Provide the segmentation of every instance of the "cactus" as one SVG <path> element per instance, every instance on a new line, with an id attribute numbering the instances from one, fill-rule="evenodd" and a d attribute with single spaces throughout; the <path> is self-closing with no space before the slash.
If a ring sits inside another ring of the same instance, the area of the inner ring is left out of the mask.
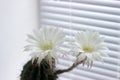
<path id="1" fill-rule="evenodd" d="M 57 75 L 55 74 L 54 73 L 53 69 L 50 68 L 50 66 L 44 58 L 39 65 L 37 62 L 37 59 L 35 60 L 34 61 L 32 64 L 32 60 L 29 61 L 24 65 L 23 70 L 21 73 L 20 78 L 20 80 L 57 80 Z"/>

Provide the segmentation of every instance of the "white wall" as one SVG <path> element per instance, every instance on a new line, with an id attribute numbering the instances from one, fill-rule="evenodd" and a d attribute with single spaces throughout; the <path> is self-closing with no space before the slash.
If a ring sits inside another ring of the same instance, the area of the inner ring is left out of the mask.
<path id="1" fill-rule="evenodd" d="M 23 46 L 24 46 L 26 42 L 25 43 L 26 34 L 30 32 L 31 31 L 33 27 L 38 27 L 39 23 L 39 17 L 38 13 L 39 9 L 38 7 L 39 0 L 0 0 L 0 80 L 19 80 L 19 75 L 23 65 L 27 60 L 28 58 L 28 54 L 23 52 Z"/>

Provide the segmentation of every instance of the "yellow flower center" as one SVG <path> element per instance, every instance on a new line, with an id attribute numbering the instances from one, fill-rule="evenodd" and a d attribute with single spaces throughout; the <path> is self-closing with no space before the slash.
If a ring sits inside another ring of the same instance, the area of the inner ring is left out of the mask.
<path id="1" fill-rule="evenodd" d="M 91 46 L 85 46 L 84 45 L 83 50 L 88 53 L 92 53 L 95 49 Z"/>
<path id="2" fill-rule="evenodd" d="M 45 51 L 46 50 L 50 50 L 54 47 L 53 46 L 51 41 L 47 41 L 47 42 L 42 44 L 41 46 L 40 44 L 40 49 Z"/>

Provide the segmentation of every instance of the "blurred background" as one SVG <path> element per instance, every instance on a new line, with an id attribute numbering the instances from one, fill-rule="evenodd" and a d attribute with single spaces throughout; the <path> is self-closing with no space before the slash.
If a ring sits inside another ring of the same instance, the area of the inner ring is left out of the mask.
<path id="1" fill-rule="evenodd" d="M 110 57 L 104 58 L 104 64 L 96 61 L 91 69 L 87 69 L 87 68 L 80 65 L 75 69 L 69 73 L 66 73 L 60 76 L 60 80 L 120 80 L 120 1 L 118 0 L 0 0 L 0 80 L 19 80 L 19 76 L 21 72 L 23 65 L 27 62 L 29 58 L 29 54 L 24 52 L 23 53 L 23 48 L 26 43 L 25 41 L 26 37 L 26 33 L 27 34 L 31 32 L 33 28 L 38 27 L 41 25 L 48 25 L 57 26 L 60 28 L 64 29 L 65 33 L 65 35 L 67 35 L 68 40 L 73 38 L 75 32 L 83 30 L 91 30 L 100 32 L 105 38 L 106 43 L 109 48 L 110 49 L 108 53 Z M 60 57 L 59 60 L 58 68 L 66 68 L 71 65 L 74 59 L 73 55 L 71 55 L 67 58 Z M 67 51 L 70 47 L 65 45 L 67 44 L 63 44 L 62 48 Z"/>
<path id="2" fill-rule="evenodd" d="M 39 0 L 0 0 L 0 80 L 19 80 L 19 75 L 22 69 L 22 67 L 26 62 L 28 60 L 28 56 L 29 54 L 23 52 L 23 47 L 25 46 L 26 42 L 25 43 L 26 35 L 27 34 L 31 32 L 33 28 L 38 27 L 38 21 L 39 17 L 38 14 L 39 10 L 38 6 Z"/>

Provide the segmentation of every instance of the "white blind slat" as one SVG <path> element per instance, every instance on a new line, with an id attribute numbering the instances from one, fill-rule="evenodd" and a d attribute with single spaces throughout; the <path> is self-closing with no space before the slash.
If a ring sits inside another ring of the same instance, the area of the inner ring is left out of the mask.
<path id="1" fill-rule="evenodd" d="M 65 74 L 60 75 L 60 79 L 63 80 L 119 80 L 120 78 L 120 54 L 120 11 L 120 1 L 118 0 L 41 0 L 41 14 L 40 12 L 41 18 L 41 24 L 46 25 L 58 26 L 60 28 L 64 29 L 64 33 L 66 34 L 67 38 L 67 40 L 72 39 L 77 31 L 86 30 L 92 30 L 100 32 L 104 38 L 107 46 L 108 46 L 109 50 L 107 53 L 109 54 L 109 57 L 103 57 L 104 61 L 104 63 L 95 61 L 92 68 L 90 69 L 81 65 L 80 65 L 75 69 L 72 71 L 68 73 L 63 73 Z M 74 60 L 76 58 L 72 55 L 68 55 L 70 56 L 67 58 L 60 57 L 58 66 L 56 67 L 61 68 L 66 68 L 70 66 Z M 70 47 L 69 44 L 68 46 L 66 41 L 61 47 L 63 49 L 67 51 L 69 51 Z M 70 21 L 71 18 L 72 24 Z M 72 26 L 71 28 L 69 27 Z"/>
<path id="2" fill-rule="evenodd" d="M 116 15 L 101 13 L 97 12 L 93 12 L 82 10 L 72 9 L 72 15 L 80 17 L 84 17 L 96 19 L 104 20 L 114 22 L 118 22 L 118 24 L 120 20 L 120 16 Z M 50 12 L 55 13 L 62 14 L 66 15 L 64 14 L 68 15 L 69 13 L 69 9 L 67 8 L 56 7 L 48 6 L 43 6 L 42 10 L 45 12 L 49 12 L 50 14 Z M 89 14 L 89 15 L 88 16 L 88 14 Z M 97 16 L 97 17 L 96 18 L 96 16 Z"/>
<path id="3" fill-rule="evenodd" d="M 89 0 L 72 0 L 72 2 L 82 3 L 95 5 L 106 6 L 118 8 L 120 8 L 120 1 L 114 0 L 113 1 L 107 0 L 109 1 L 103 0 L 105 1 L 101 0 L 91 0 L 93 1 Z M 67 0 L 60 0 L 63 1 L 69 1 Z"/>
<path id="4" fill-rule="evenodd" d="M 111 7 L 105 6 L 92 5 L 88 4 L 78 3 L 72 3 L 72 8 L 75 9 L 89 11 L 98 12 L 102 13 L 106 13 L 114 15 L 120 15 L 120 9 L 118 8 Z M 54 6 L 64 8 L 69 8 L 70 5 L 69 2 L 59 1 L 61 2 L 55 1 L 42 1 L 42 5 Z M 119 1 L 119 3 L 120 3 L 120 2 Z"/>

